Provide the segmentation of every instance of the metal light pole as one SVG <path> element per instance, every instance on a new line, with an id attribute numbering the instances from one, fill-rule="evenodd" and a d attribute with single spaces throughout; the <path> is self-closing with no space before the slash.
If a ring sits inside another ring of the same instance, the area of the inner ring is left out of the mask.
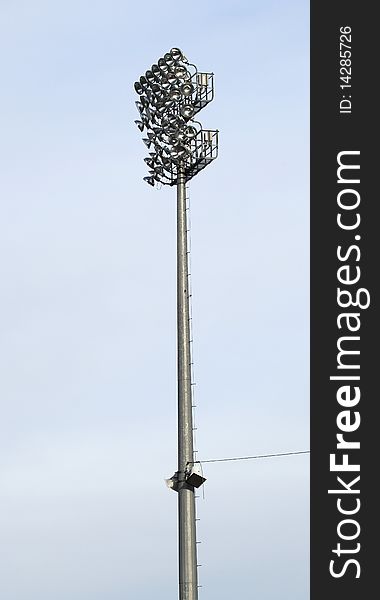
<path id="1" fill-rule="evenodd" d="M 178 412 L 178 470 L 177 474 L 179 542 L 179 600 L 197 600 L 198 596 L 195 507 L 194 488 L 186 482 L 186 474 L 188 466 L 194 462 L 193 444 L 192 392 L 189 311 L 188 270 L 187 223 L 185 178 L 183 167 L 179 165 L 177 189 L 177 340 Z"/>
<path id="2" fill-rule="evenodd" d="M 189 301 L 189 279 L 188 264 L 186 182 L 218 156 L 218 131 L 203 130 L 201 124 L 192 117 L 212 100 L 214 94 L 212 73 L 199 73 L 196 67 L 190 64 L 179 48 L 174 48 L 162 58 L 133 85 L 140 97 L 136 104 L 140 114 L 140 120 L 135 121 L 141 131 L 148 130 L 143 140 L 147 147 L 155 148 L 145 160 L 150 169 L 149 176 L 143 179 L 153 186 L 157 183 L 177 186 L 177 367 L 178 389 L 178 470 L 168 482 L 170 488 L 178 492 L 179 570 L 179 600 L 198 600 L 195 498 L 194 489 L 200 486 L 205 480 L 194 461 L 193 436 L 191 361 Z"/>

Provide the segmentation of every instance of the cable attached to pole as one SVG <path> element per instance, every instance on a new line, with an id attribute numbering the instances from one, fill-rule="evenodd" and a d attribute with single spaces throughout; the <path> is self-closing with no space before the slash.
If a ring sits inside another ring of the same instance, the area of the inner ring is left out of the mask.
<path id="1" fill-rule="evenodd" d="M 240 457 L 224 458 L 218 459 L 198 460 L 193 463 L 186 463 L 189 464 L 198 464 L 218 462 L 236 461 L 245 460 L 260 459 L 276 457 L 295 455 L 305 454 L 309 454 L 311 450 L 306 450 L 304 451 L 295 451 L 289 452 L 268 454 L 262 455 L 246 456 Z"/>

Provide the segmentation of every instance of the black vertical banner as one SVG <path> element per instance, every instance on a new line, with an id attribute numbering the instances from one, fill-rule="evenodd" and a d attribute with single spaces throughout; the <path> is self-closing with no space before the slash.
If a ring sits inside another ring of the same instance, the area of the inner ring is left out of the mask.
<path id="1" fill-rule="evenodd" d="M 376 490 L 379 480 L 377 459 L 380 424 L 376 418 L 380 401 L 379 387 L 380 369 L 378 338 L 380 334 L 377 304 L 380 254 L 380 195 L 374 184 L 379 171 L 377 141 L 379 127 L 378 72 L 380 28 L 375 12 L 378 8 L 374 2 L 345 0 L 313 0 L 311 4 L 311 600 L 358 600 L 378 596 L 380 569 L 378 565 L 379 505 Z"/>

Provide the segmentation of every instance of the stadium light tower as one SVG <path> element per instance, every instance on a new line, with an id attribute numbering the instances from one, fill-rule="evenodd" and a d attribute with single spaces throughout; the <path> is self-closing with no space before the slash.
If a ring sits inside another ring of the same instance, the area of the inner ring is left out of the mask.
<path id="1" fill-rule="evenodd" d="M 169 481 L 169 487 L 178 492 L 179 600 L 198 600 L 195 501 L 194 488 L 199 487 L 205 481 L 194 458 L 193 437 L 191 362 L 189 311 L 189 288 L 186 189 L 186 183 L 218 156 L 218 130 L 205 130 L 195 118 L 196 114 L 214 98 L 213 73 L 198 72 L 197 68 L 189 62 L 180 49 L 173 48 L 133 84 L 140 99 L 135 102 L 141 117 L 135 122 L 141 132 L 146 132 L 143 142 L 151 151 L 145 161 L 149 168 L 149 175 L 143 179 L 153 187 L 156 183 L 177 187 L 177 365 L 178 393 L 178 470 Z"/>

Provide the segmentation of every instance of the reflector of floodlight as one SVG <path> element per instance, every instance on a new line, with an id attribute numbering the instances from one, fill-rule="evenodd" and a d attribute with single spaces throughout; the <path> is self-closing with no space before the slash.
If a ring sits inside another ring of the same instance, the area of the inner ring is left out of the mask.
<path id="1" fill-rule="evenodd" d="M 185 120 L 189 120 L 193 115 L 194 113 L 194 108 L 192 105 L 188 104 L 183 106 L 182 107 L 180 111 L 181 114 Z"/>
<path id="2" fill-rule="evenodd" d="M 188 126 L 187 128 L 186 126 L 185 133 L 184 131 L 186 137 L 191 140 L 192 139 L 194 139 L 197 135 L 197 129 L 193 126 Z"/>
<path id="3" fill-rule="evenodd" d="M 166 130 L 167 127 L 171 127 L 170 126 L 171 121 L 170 123 L 169 115 L 164 115 L 162 118 L 161 124 L 164 129 Z"/>
<path id="4" fill-rule="evenodd" d="M 160 104 L 156 106 L 157 112 L 160 117 L 162 117 L 165 112 L 166 112 L 167 108 L 166 104 L 164 104 L 160 103 Z"/>
<path id="5" fill-rule="evenodd" d="M 143 76 L 140 77 L 140 82 L 141 86 L 145 89 L 147 87 L 148 83 L 145 77 Z"/>
<path id="6" fill-rule="evenodd" d="M 141 132 L 144 130 L 144 124 L 143 122 L 139 120 L 135 120 L 134 122 L 138 127 Z"/>
<path id="7" fill-rule="evenodd" d="M 146 109 L 147 114 L 150 114 L 150 116 L 153 120 L 157 112 L 157 108 L 155 104 L 151 103 Z"/>
<path id="8" fill-rule="evenodd" d="M 156 110 L 159 107 L 166 101 L 167 97 L 165 92 L 161 91 L 155 93 L 152 98 L 151 104 L 155 106 Z"/>
<path id="9" fill-rule="evenodd" d="M 155 150 L 157 155 L 160 157 L 161 157 L 162 153 L 163 146 L 162 146 L 156 141 L 154 145 Z"/>
<path id="10" fill-rule="evenodd" d="M 165 174 L 165 172 L 169 174 L 170 178 L 171 176 L 172 178 L 173 172 L 171 168 L 164 167 L 164 171 L 165 177 L 167 177 L 169 176 Z"/>
<path id="11" fill-rule="evenodd" d="M 169 126 L 164 130 L 170 135 L 175 135 L 177 131 L 183 129 L 185 122 L 183 119 L 176 119 L 175 121 L 173 120 Z"/>
<path id="12" fill-rule="evenodd" d="M 154 168 L 155 162 L 152 158 L 144 158 L 144 162 L 149 166 L 147 167 Z"/>
<path id="13" fill-rule="evenodd" d="M 184 80 L 186 80 L 190 78 L 190 75 L 188 71 L 184 66 L 180 65 L 177 66 L 176 65 L 173 71 L 174 75 L 179 79 Z"/>
<path id="14" fill-rule="evenodd" d="M 168 100 L 169 98 L 169 92 L 172 85 L 173 84 L 167 83 L 161 85 L 161 96 L 159 97 L 163 102 Z"/>
<path id="15" fill-rule="evenodd" d="M 161 157 L 162 164 L 167 167 L 172 166 L 173 163 L 172 162 L 170 158 L 161 154 L 160 159 Z"/>
<path id="16" fill-rule="evenodd" d="M 169 113 L 162 118 L 162 123 L 161 121 L 162 126 L 169 135 L 172 135 L 177 130 L 179 126 L 177 117 L 174 115 Z"/>
<path id="17" fill-rule="evenodd" d="M 161 57 L 158 61 L 158 65 L 161 70 L 162 71 L 166 71 L 167 73 L 168 67 L 168 66 L 165 60 L 165 58 Z"/>
<path id="18" fill-rule="evenodd" d="M 168 97 L 164 100 L 164 103 L 167 111 L 175 106 L 175 102 L 173 101 Z"/>
<path id="19" fill-rule="evenodd" d="M 161 73 L 161 77 L 167 77 L 169 72 L 169 68 L 166 64 L 166 68 L 162 67 L 160 67 Z"/>
<path id="20" fill-rule="evenodd" d="M 149 103 L 150 102 L 151 102 L 153 95 L 150 89 L 146 89 L 145 88 L 144 93 Z"/>
<path id="21" fill-rule="evenodd" d="M 161 74 L 160 69 L 158 65 L 154 64 L 153 66 L 152 64 L 151 70 L 155 77 L 159 78 L 161 77 Z"/>
<path id="22" fill-rule="evenodd" d="M 170 51 L 170 53 L 175 61 L 179 61 L 183 59 L 183 55 L 182 51 L 178 48 L 172 48 Z"/>
<path id="23" fill-rule="evenodd" d="M 168 159 L 166 164 L 164 164 L 164 170 L 172 175 L 173 173 L 174 167 L 174 163 L 169 159 Z"/>
<path id="24" fill-rule="evenodd" d="M 151 70 L 147 70 L 145 74 L 145 76 L 148 82 L 151 84 L 155 82 L 155 77 Z"/>
<path id="25" fill-rule="evenodd" d="M 142 138 L 144 139 L 142 140 L 147 147 L 150 148 L 151 144 L 152 144 L 152 140 L 146 138 Z"/>
<path id="26" fill-rule="evenodd" d="M 156 112 L 154 116 L 153 123 L 160 127 L 161 127 L 161 114 L 157 112 Z"/>
<path id="27" fill-rule="evenodd" d="M 183 159 L 188 153 L 187 149 L 183 146 L 182 145 L 178 145 L 173 147 L 170 154 L 173 159 Z"/>
<path id="28" fill-rule="evenodd" d="M 142 115 L 141 118 L 143 124 L 148 128 L 150 125 L 149 119 L 146 117 L 148 116 Z M 142 132 L 142 129 L 141 130 Z"/>
<path id="29" fill-rule="evenodd" d="M 194 87 L 191 83 L 187 82 L 183 84 L 182 84 L 180 89 L 183 96 L 187 97 L 191 95 L 194 91 Z"/>
<path id="30" fill-rule="evenodd" d="M 152 94 L 152 95 L 149 102 L 149 107 L 154 107 L 154 109 L 157 109 L 157 104 L 158 106 L 161 100 L 161 97 Z"/>
<path id="31" fill-rule="evenodd" d="M 166 53 L 164 56 L 164 60 L 167 65 L 170 66 L 175 62 L 173 57 L 170 53 Z"/>
<path id="32" fill-rule="evenodd" d="M 171 85 L 177 83 L 177 77 L 173 74 L 175 73 L 169 72 L 167 76 L 167 79 L 170 84 Z"/>
<path id="33" fill-rule="evenodd" d="M 162 107 L 164 106 L 164 104 L 168 97 L 167 96 L 166 92 L 162 92 L 160 96 L 156 96 L 155 99 L 155 107 L 157 110 Z"/>
<path id="34" fill-rule="evenodd" d="M 156 182 L 164 184 L 166 183 L 163 179 L 159 174 L 154 174 L 154 176 L 153 176 Z"/>
<path id="35" fill-rule="evenodd" d="M 147 177 L 144 177 L 143 180 L 147 182 L 149 185 L 153 186 L 155 185 L 154 178 L 151 176 Z"/>
<path id="36" fill-rule="evenodd" d="M 139 81 L 136 81 L 134 84 L 134 88 L 135 90 L 139 95 L 143 93 L 144 90 L 143 87 Z"/>
<path id="37" fill-rule="evenodd" d="M 181 92 L 179 88 L 174 86 L 170 89 L 169 96 L 169 98 L 174 101 L 179 101 L 181 98 Z"/>
<path id="38" fill-rule="evenodd" d="M 168 119 L 171 125 L 175 125 L 179 127 L 182 121 L 176 116 L 178 115 L 170 114 L 168 115 Z"/>
<path id="39" fill-rule="evenodd" d="M 149 102 L 147 97 L 143 95 L 140 96 L 140 101 L 141 103 L 145 108 L 149 106 Z"/>
<path id="40" fill-rule="evenodd" d="M 174 135 L 177 129 L 176 126 L 169 126 L 165 128 L 165 133 L 168 137 L 169 141 L 169 144 L 173 144 L 172 138 Z"/>
<path id="41" fill-rule="evenodd" d="M 170 138 L 164 130 L 162 130 L 161 133 L 157 134 L 157 143 L 160 144 L 166 144 L 170 143 Z"/>
<path id="42" fill-rule="evenodd" d="M 137 108 L 141 114 L 144 112 L 144 108 L 143 104 L 139 101 L 136 101 L 135 104 Z"/>
<path id="43" fill-rule="evenodd" d="M 154 124 L 160 127 L 161 127 L 161 117 L 160 113 L 155 112 L 152 116 L 152 124 Z"/>
<path id="44" fill-rule="evenodd" d="M 187 139 L 187 137 L 183 129 L 178 129 L 175 134 L 174 136 L 177 141 L 177 143 L 186 143 Z"/>

